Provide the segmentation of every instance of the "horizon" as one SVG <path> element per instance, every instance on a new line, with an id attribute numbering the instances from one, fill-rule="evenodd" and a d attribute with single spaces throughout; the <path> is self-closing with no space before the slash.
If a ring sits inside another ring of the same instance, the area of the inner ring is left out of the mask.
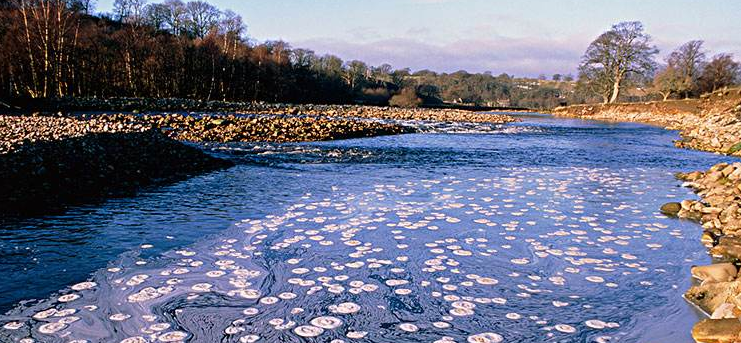
<path id="1" fill-rule="evenodd" d="M 730 0 L 715 0 L 698 3 L 691 0 L 674 1 L 669 5 L 656 1 L 649 3 L 638 0 L 625 1 L 610 10 L 605 10 L 607 0 L 588 1 L 578 0 L 551 1 L 535 0 L 527 4 L 477 0 L 382 0 L 370 7 L 357 0 L 341 1 L 327 0 L 305 1 L 301 0 L 236 2 L 231 0 L 209 0 L 211 4 L 223 10 L 230 9 L 242 16 L 247 27 L 247 36 L 257 41 L 283 40 L 295 48 L 306 48 L 321 54 L 334 54 L 346 61 L 359 60 L 375 66 L 386 63 L 394 67 L 450 73 L 461 70 L 477 73 L 489 71 L 496 75 L 504 73 L 521 77 L 576 73 L 580 58 L 590 42 L 614 24 L 623 21 L 642 21 L 660 51 L 659 60 L 681 44 L 692 39 L 704 40 L 707 54 L 730 53 L 737 57 L 741 56 L 741 39 L 733 35 L 741 30 L 741 23 L 734 16 L 741 11 L 741 2 Z M 111 12 L 113 0 L 100 0 L 96 12 Z M 393 3 L 393 14 L 384 10 Z M 525 15 L 528 8 L 541 8 Z"/>

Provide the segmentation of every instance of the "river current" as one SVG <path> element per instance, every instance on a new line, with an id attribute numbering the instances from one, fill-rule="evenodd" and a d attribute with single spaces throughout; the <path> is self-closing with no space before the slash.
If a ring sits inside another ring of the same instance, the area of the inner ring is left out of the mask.
<path id="1" fill-rule="evenodd" d="M 0 342 L 519 342 L 690 342 L 689 329 L 698 316 L 680 297 L 689 286 L 689 267 L 709 261 L 696 224 L 664 217 L 657 211 L 662 203 L 695 197 L 674 179 L 673 172 L 704 169 L 724 159 L 717 155 L 674 148 L 676 133 L 650 126 L 552 118 L 544 115 L 519 115 L 523 122 L 505 125 L 420 124 L 424 133 L 327 142 L 295 144 L 230 144 L 205 147 L 215 154 L 234 160 L 238 166 L 173 184 L 145 189 L 139 195 L 71 208 L 63 213 L 41 217 L 3 219 L 0 228 L 0 314 Z"/>

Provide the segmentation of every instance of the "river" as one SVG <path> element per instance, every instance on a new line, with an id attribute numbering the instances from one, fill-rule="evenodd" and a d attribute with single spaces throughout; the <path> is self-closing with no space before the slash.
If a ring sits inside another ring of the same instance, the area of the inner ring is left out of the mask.
<path id="1" fill-rule="evenodd" d="M 674 172 L 704 169 L 724 159 L 717 155 L 673 148 L 677 133 L 645 125 L 558 119 L 545 115 L 518 115 L 523 122 L 506 125 L 424 125 L 425 133 L 305 144 L 236 144 L 209 146 L 213 153 L 237 161 L 236 167 L 164 186 L 144 189 L 139 195 L 71 208 L 64 213 L 32 218 L 5 218 L 0 230 L 0 313 L 0 341 L 77 342 L 135 342 L 188 340 L 194 342 L 644 342 L 692 342 L 688 329 L 699 317 L 680 297 L 689 286 L 689 267 L 709 262 L 698 224 L 667 218 L 656 211 L 662 203 L 696 197 L 672 177 Z"/>

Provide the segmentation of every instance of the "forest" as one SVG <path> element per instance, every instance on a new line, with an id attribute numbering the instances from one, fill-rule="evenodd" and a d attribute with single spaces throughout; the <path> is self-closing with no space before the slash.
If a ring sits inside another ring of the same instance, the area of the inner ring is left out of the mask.
<path id="1" fill-rule="evenodd" d="M 691 41 L 677 48 L 662 62 L 657 62 L 658 51 L 640 22 L 619 23 L 590 43 L 582 59 L 577 76 L 556 74 L 551 77 L 525 78 L 504 74 L 458 72 L 442 73 L 426 70 L 397 69 L 387 63 L 375 67 L 358 60 L 344 61 L 339 57 L 294 47 L 283 41 L 257 42 L 250 38 L 241 16 L 230 10 L 221 10 L 204 1 L 166 0 L 160 3 L 149 3 L 145 0 L 116 0 L 112 13 L 95 13 L 93 0 L 0 0 L 0 104 L 70 97 L 96 97 L 184 98 L 206 100 L 333 104 L 358 104 L 408 106 L 449 104 L 503 107 L 551 108 L 568 104 L 602 102 L 664 100 L 699 96 L 703 93 L 740 83 L 740 65 L 730 54 L 720 53 L 708 59 L 701 40 Z"/>
<path id="2" fill-rule="evenodd" d="M 209 100 L 308 103 L 352 103 L 409 106 L 447 102 L 494 106 L 552 107 L 573 99 L 573 83 L 570 77 L 553 76 L 556 81 L 518 78 L 510 75 L 474 74 L 466 72 L 442 73 L 396 69 L 390 65 L 370 66 L 361 61 L 345 61 L 334 55 L 320 55 L 310 50 L 292 47 L 284 41 L 253 42 L 247 34 L 247 26 L 239 15 L 229 10 L 222 10 L 202 1 L 167 0 L 161 3 L 148 3 L 144 0 L 116 0 L 112 13 L 95 14 L 92 0 L 0 0 L 0 101 L 11 102 L 70 97 L 146 97 Z"/>

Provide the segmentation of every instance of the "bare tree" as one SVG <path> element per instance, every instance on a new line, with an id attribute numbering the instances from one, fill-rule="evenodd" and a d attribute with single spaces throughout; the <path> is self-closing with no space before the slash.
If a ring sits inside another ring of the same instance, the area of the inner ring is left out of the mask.
<path id="1" fill-rule="evenodd" d="M 299 68 L 308 68 L 313 65 L 317 63 L 317 58 L 314 51 L 305 49 L 293 49 L 291 53 L 290 60 L 294 67 Z"/>
<path id="2" fill-rule="evenodd" d="M 143 13 L 144 20 L 145 24 L 150 26 L 157 30 L 164 30 L 168 21 L 169 12 L 166 5 L 157 3 L 153 3 L 145 6 Z"/>
<path id="3" fill-rule="evenodd" d="M 166 0 L 163 4 L 166 10 L 166 18 L 165 23 L 173 34 L 178 35 L 182 35 L 186 30 L 187 20 L 187 11 L 185 5 L 182 1 L 178 0 Z"/>
<path id="4" fill-rule="evenodd" d="M 706 62 L 706 57 L 703 48 L 703 41 L 699 40 L 694 40 L 684 44 L 671 53 L 667 59 L 667 64 L 671 66 L 672 72 L 681 78 L 681 82 L 676 84 L 681 88 L 675 90 L 678 92 L 684 94 L 685 98 L 688 98 L 692 92 L 696 89 L 698 80 L 703 66 Z"/>
<path id="5" fill-rule="evenodd" d="M 623 22 L 613 26 L 611 30 L 604 33 L 591 43 L 584 54 L 580 67 L 580 76 L 588 78 L 582 81 L 588 84 L 592 84 L 589 88 L 593 89 L 609 103 L 615 103 L 618 99 L 624 82 L 634 75 L 646 75 L 651 73 L 655 68 L 653 57 L 658 51 L 655 46 L 651 45 L 651 37 L 645 33 L 643 25 L 639 22 Z M 606 97 L 606 84 L 610 86 L 609 97 Z"/>
<path id="6" fill-rule="evenodd" d="M 65 96 L 67 87 L 66 81 L 69 70 L 66 65 L 69 61 L 69 55 L 77 40 L 77 33 L 75 29 L 79 21 L 78 15 L 69 9 L 66 0 L 13 0 L 20 16 L 22 34 L 20 44 L 24 46 L 27 60 L 23 61 L 32 78 L 25 83 L 25 93 L 32 97 Z"/>
<path id="7" fill-rule="evenodd" d="M 195 37 L 202 38 L 206 36 L 211 30 L 217 26 L 220 14 L 219 10 L 209 3 L 202 1 L 191 1 L 186 4 L 185 8 L 191 32 Z"/>
<path id="8" fill-rule="evenodd" d="M 662 67 L 656 74 L 653 81 L 652 90 L 662 95 L 663 101 L 667 101 L 670 96 L 675 93 L 679 93 L 686 89 L 687 89 L 687 79 L 683 76 L 682 71 L 675 64 L 669 64 Z"/>
<path id="9" fill-rule="evenodd" d="M 73 11 L 90 15 L 92 14 L 95 6 L 96 2 L 95 0 L 69 0 L 68 3 L 68 8 Z"/>
<path id="10" fill-rule="evenodd" d="M 741 70 L 741 65 L 737 62 L 733 60 L 733 56 L 730 54 L 718 54 L 706 65 L 699 79 L 700 90 L 704 92 L 713 92 L 720 88 L 736 84 L 739 80 L 739 73 Z"/>

